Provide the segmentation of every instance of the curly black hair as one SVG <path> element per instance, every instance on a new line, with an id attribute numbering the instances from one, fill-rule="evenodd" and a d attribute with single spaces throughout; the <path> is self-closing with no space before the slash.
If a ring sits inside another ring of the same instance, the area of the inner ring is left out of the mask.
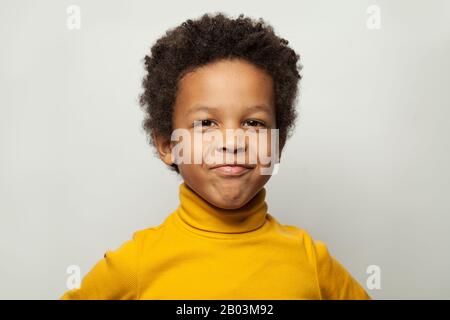
<path id="1" fill-rule="evenodd" d="M 238 58 L 243 59 L 266 71 L 272 78 L 274 82 L 276 118 L 276 125 L 279 130 L 279 145 L 281 150 L 291 134 L 297 115 L 295 108 L 298 90 L 298 83 L 301 78 L 300 72 L 302 68 L 299 62 L 300 56 L 288 46 L 288 41 L 277 36 L 274 32 L 273 27 L 269 25 L 261 18 L 254 20 L 241 14 L 235 20 L 220 12 L 213 14 L 206 13 L 196 20 L 188 19 L 180 25 L 167 31 L 151 48 L 151 54 L 144 57 L 146 74 L 142 81 L 143 92 L 139 96 L 140 107 L 144 110 L 145 116 L 142 126 L 147 134 L 150 144 L 155 145 L 154 136 L 162 136 L 170 141 L 172 130 L 172 113 L 178 88 L 179 80 L 188 72 L 217 60 Z M 177 165 L 172 165 L 172 169 L 179 173 Z"/>

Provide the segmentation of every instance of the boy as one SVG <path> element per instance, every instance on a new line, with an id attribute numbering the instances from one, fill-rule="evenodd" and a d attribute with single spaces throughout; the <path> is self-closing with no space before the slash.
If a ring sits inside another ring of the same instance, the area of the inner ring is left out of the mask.
<path id="1" fill-rule="evenodd" d="M 215 15 L 206 14 L 196 20 L 188 20 L 167 33 L 155 43 L 145 61 L 146 73 L 140 102 L 146 114 L 143 125 L 160 159 L 183 178 L 179 188 L 179 207 L 160 225 L 135 232 L 133 238 L 114 251 L 107 251 L 104 256 L 84 278 L 80 288 L 67 291 L 61 299 L 371 299 L 362 287 L 328 251 L 325 243 L 314 241 L 304 229 L 280 224 L 267 210 L 265 185 L 269 179 L 293 126 L 296 117 L 295 104 L 301 67 L 297 65 L 299 57 L 262 19 L 255 21 L 241 15 L 234 20 L 220 13 Z M 262 161 L 262 151 L 272 157 L 272 162 Z M 267 136 L 267 131 L 275 132 L 277 137 Z M 231 130 L 236 134 L 223 136 Z M 173 138 L 178 133 L 182 139 Z"/>

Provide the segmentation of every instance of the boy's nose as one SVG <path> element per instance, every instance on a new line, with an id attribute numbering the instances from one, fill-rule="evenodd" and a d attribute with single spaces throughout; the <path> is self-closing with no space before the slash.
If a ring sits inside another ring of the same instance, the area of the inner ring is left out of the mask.
<path id="1" fill-rule="evenodd" d="M 222 152 L 233 153 L 245 152 L 245 148 L 246 149 L 244 145 L 240 145 L 229 143 L 227 143 L 221 147 L 221 150 Z"/>
<path id="2" fill-rule="evenodd" d="M 245 152 L 247 147 L 246 144 L 246 139 L 241 137 L 241 136 L 238 131 L 231 130 L 228 135 L 226 132 L 222 132 L 223 142 L 223 143 L 218 145 L 217 147 L 218 151 L 229 153 L 234 153 Z"/>

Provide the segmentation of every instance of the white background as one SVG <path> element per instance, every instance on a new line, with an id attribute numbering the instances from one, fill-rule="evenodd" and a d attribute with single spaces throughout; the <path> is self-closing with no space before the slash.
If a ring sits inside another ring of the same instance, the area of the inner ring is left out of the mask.
<path id="1" fill-rule="evenodd" d="M 450 1 L 360 1 L 78 1 L 22 1 L 2 0 L 0 12 L 0 299 L 57 299 L 66 289 L 67 265 L 80 265 L 83 275 L 101 258 L 106 250 L 116 248 L 138 230 L 159 224 L 178 206 L 178 185 L 182 181 L 155 157 L 140 126 L 144 115 L 137 104 L 144 72 L 142 60 L 156 39 L 188 18 L 195 18 L 206 12 L 222 11 L 233 16 L 243 13 L 255 18 L 262 17 L 300 54 L 304 66 L 297 127 L 284 152 L 279 172 L 267 185 L 269 210 L 280 222 L 304 228 L 315 238 L 325 242 L 334 256 L 365 286 L 368 265 L 381 267 L 381 290 L 367 290 L 376 299 L 450 298 L 450 143 Z M 69 30 L 66 25 L 68 5 L 77 4 L 81 10 L 81 30 Z M 369 5 L 378 5 L 381 10 L 381 30 L 369 30 L 366 25 Z"/>

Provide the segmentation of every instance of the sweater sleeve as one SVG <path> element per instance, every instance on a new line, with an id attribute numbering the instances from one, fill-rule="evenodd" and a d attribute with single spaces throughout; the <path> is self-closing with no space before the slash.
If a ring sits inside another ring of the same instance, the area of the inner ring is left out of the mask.
<path id="1" fill-rule="evenodd" d="M 128 300 L 137 299 L 138 295 L 138 243 L 135 232 L 132 240 L 129 240 L 121 245 L 118 249 L 112 251 L 108 250 L 104 255 L 103 259 L 97 262 L 94 266 L 84 277 L 79 288 L 69 290 L 60 297 L 60 300 Z"/>
<path id="2" fill-rule="evenodd" d="M 316 255 L 317 273 L 322 299 L 327 300 L 371 300 L 371 298 L 364 289 L 351 275 L 338 260 L 331 255 L 326 245 L 322 242 L 317 240 L 313 242 Z"/>

